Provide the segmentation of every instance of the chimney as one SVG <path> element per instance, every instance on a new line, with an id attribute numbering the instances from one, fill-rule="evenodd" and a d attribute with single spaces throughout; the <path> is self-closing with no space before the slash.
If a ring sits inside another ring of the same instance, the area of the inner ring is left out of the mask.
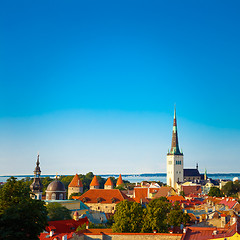
<path id="1" fill-rule="evenodd" d="M 224 228 L 226 224 L 226 215 L 225 214 L 221 214 L 221 227 Z"/>
<path id="2" fill-rule="evenodd" d="M 54 230 L 51 230 L 49 234 L 49 235 L 51 238 L 54 234 Z"/>

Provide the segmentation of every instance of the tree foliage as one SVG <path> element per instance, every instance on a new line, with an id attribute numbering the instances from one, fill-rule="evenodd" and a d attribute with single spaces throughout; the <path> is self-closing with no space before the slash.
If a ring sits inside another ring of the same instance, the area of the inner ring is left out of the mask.
<path id="1" fill-rule="evenodd" d="M 114 219 L 115 223 L 113 223 L 112 228 L 113 232 L 126 232 L 124 233 L 130 232 L 135 233 L 140 232 L 142 227 L 143 213 L 143 209 L 141 205 L 135 202 L 130 202 L 126 200 L 123 201 L 117 204 L 116 211 L 114 215 Z"/>
<path id="2" fill-rule="evenodd" d="M 217 197 L 223 197 L 223 195 L 220 189 L 216 187 L 211 187 L 209 192 L 208 195 L 208 196 Z"/>
<path id="3" fill-rule="evenodd" d="M 228 182 L 223 186 L 222 191 L 224 194 L 225 195 L 229 196 L 233 196 L 237 194 L 239 191 L 240 193 L 240 185 L 239 181 L 235 181 L 235 182 L 230 181 Z"/>
<path id="4" fill-rule="evenodd" d="M 114 219 L 115 223 L 113 223 L 112 228 L 114 232 L 140 232 L 151 233 L 155 231 L 162 233 L 167 233 L 170 226 L 179 226 L 182 224 L 186 225 L 186 224 L 190 219 L 188 214 L 184 214 L 178 202 L 173 205 L 166 198 L 162 197 L 162 198 L 152 200 L 147 206 L 145 210 L 140 204 L 132 202 L 124 201 L 117 204 L 117 209 L 114 215 Z"/>
<path id="5" fill-rule="evenodd" d="M 166 198 L 162 197 L 161 198 L 155 199 L 151 201 L 150 202 L 147 206 L 145 210 L 145 215 L 143 221 L 143 225 L 142 232 L 153 232 L 155 229 L 157 232 L 161 232 L 163 233 L 168 232 L 167 214 L 169 213 L 171 208 L 171 204 Z"/>
<path id="6" fill-rule="evenodd" d="M 71 212 L 67 208 L 63 206 L 59 203 L 49 203 L 47 206 L 48 216 L 50 221 L 64 220 L 71 219 Z"/>
<path id="7" fill-rule="evenodd" d="M 0 190 L 0 235 L 2 239 L 26 239 L 33 240 L 38 239 L 38 235 L 44 230 L 47 223 L 47 213 L 46 208 L 41 200 L 37 200 L 31 199 L 30 194 L 30 190 L 25 183 L 24 180 L 17 181 L 15 177 L 10 177 L 4 185 Z"/>

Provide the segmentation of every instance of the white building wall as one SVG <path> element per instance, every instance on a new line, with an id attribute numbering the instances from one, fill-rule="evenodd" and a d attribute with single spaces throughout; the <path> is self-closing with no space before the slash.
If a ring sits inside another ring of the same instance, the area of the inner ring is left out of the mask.
<path id="1" fill-rule="evenodd" d="M 176 188 L 176 182 L 181 181 L 179 182 L 183 182 L 183 155 L 167 155 L 167 185 L 172 187 L 175 188 Z"/>

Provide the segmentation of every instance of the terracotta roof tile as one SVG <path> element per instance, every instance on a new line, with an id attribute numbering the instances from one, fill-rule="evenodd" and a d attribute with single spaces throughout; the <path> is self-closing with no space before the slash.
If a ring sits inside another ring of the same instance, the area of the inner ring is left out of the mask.
<path id="1" fill-rule="evenodd" d="M 124 184 L 124 182 L 123 182 L 121 174 L 120 174 L 118 179 L 116 185 L 117 186 Z"/>
<path id="2" fill-rule="evenodd" d="M 90 184 L 90 186 L 99 186 L 99 183 L 96 176 L 94 176 Z"/>
<path id="3" fill-rule="evenodd" d="M 118 203 L 124 200 L 133 201 L 135 201 L 131 198 L 130 198 L 119 190 L 120 189 L 91 189 L 89 190 L 80 196 L 76 196 L 73 198 L 78 199 L 86 203 L 98 203 L 100 199 L 101 204 L 102 203 Z"/>
<path id="4" fill-rule="evenodd" d="M 170 193 L 172 189 L 172 187 L 162 187 L 160 188 L 159 188 L 158 192 L 155 194 L 154 199 L 157 198 L 163 197 L 167 197 Z"/>
<path id="5" fill-rule="evenodd" d="M 109 186 L 113 186 L 113 183 L 110 177 L 109 177 L 104 185 Z"/>
<path id="6" fill-rule="evenodd" d="M 69 187 L 83 187 L 83 186 L 82 182 L 77 174 L 76 174 L 68 186 Z"/>

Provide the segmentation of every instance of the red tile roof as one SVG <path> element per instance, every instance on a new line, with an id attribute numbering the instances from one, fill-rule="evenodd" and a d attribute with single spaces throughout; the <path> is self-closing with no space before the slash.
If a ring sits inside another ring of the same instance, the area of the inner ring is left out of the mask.
<path id="1" fill-rule="evenodd" d="M 82 195 L 80 196 L 75 196 L 72 198 L 77 199 L 78 199 L 86 203 L 99 203 L 97 202 L 106 203 L 118 203 L 126 199 L 126 200 L 131 201 L 135 201 L 131 198 L 130 198 L 119 190 L 120 189 L 90 189 Z"/>
<path id="2" fill-rule="evenodd" d="M 166 198 L 171 202 L 175 202 L 178 201 L 179 203 L 184 202 L 186 201 L 184 197 L 183 196 L 179 196 L 175 195 L 177 196 L 170 196 Z"/>
<path id="3" fill-rule="evenodd" d="M 113 186 L 113 183 L 110 177 L 109 177 L 104 185 L 109 186 Z"/>
<path id="4" fill-rule="evenodd" d="M 159 188 L 158 192 L 155 194 L 154 199 L 162 197 L 167 197 L 169 195 L 172 188 L 173 187 L 163 187 Z"/>
<path id="5" fill-rule="evenodd" d="M 99 183 L 96 176 L 94 176 L 90 184 L 90 186 L 99 186 Z"/>
<path id="6" fill-rule="evenodd" d="M 77 174 L 76 174 L 68 186 L 69 187 L 83 187 L 83 186 L 82 182 Z"/>
<path id="7" fill-rule="evenodd" d="M 120 174 L 118 179 L 116 185 L 117 186 L 124 184 L 124 182 L 123 182 L 121 174 Z"/>
<path id="8" fill-rule="evenodd" d="M 54 230 L 55 233 L 70 233 L 76 231 L 77 228 L 85 223 L 88 224 L 89 222 L 87 218 L 87 217 L 83 218 L 82 218 L 77 221 L 73 220 L 73 219 L 57 221 L 50 221 L 48 222 L 49 226 L 46 227 L 46 231 L 49 232 L 52 230 Z"/>
<path id="9" fill-rule="evenodd" d="M 229 209 L 233 208 L 238 202 L 234 199 L 230 198 L 226 198 L 222 199 L 219 203 L 220 204 L 222 204 L 229 207 Z"/>
<path id="10" fill-rule="evenodd" d="M 144 187 L 135 187 L 134 190 L 134 200 L 139 203 L 143 203 L 147 202 L 148 204 L 149 200 L 147 199 L 148 197 L 148 188 Z"/>
<path id="11" fill-rule="evenodd" d="M 192 186 L 182 186 L 182 191 L 184 192 L 185 196 L 187 196 L 191 194 L 200 194 L 202 193 L 201 186 L 202 185 L 194 185 Z"/>

